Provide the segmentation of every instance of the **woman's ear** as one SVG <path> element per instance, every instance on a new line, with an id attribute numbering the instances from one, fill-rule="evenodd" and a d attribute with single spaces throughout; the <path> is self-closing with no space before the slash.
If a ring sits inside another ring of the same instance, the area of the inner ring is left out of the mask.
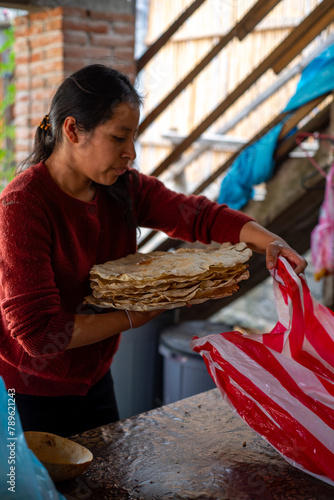
<path id="1" fill-rule="evenodd" d="M 74 117 L 68 116 L 65 120 L 63 126 L 63 131 L 65 135 L 70 142 L 74 144 L 78 143 L 78 133 L 76 125 L 76 121 Z"/>

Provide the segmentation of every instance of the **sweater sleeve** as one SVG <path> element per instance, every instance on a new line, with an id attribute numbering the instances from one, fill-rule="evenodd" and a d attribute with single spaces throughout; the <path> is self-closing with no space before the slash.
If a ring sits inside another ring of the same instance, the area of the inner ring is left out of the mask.
<path id="1" fill-rule="evenodd" d="M 51 262 L 52 236 L 47 216 L 32 195 L 16 192 L 12 192 L 3 197 L 0 204 L 0 270 L 1 306 L 5 321 L 11 334 L 31 356 L 50 356 L 55 357 L 64 351 L 70 340 L 73 330 L 74 315 L 63 311 L 58 290 L 55 283 Z"/>
<path id="2" fill-rule="evenodd" d="M 231 209 L 226 205 L 213 202 L 202 196 L 189 196 L 169 190 L 161 181 L 154 177 L 139 174 L 139 183 L 134 189 L 134 205 L 138 226 L 147 227 L 165 232 L 169 237 L 190 242 L 198 241 L 205 244 L 209 244 L 213 241 L 220 243 L 227 242 L 235 243 L 239 242 L 240 230 L 246 222 L 253 220 L 245 214 Z"/>

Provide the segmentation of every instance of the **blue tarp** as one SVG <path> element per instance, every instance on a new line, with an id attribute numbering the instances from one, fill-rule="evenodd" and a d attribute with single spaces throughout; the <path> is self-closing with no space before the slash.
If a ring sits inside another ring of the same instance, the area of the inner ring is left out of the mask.
<path id="1" fill-rule="evenodd" d="M 271 178 L 274 167 L 274 152 L 276 148 L 278 137 L 285 120 L 272 129 L 258 141 L 254 143 L 242 151 L 228 170 L 223 180 L 222 180 L 218 202 L 228 204 L 231 208 L 240 209 L 253 197 L 253 186 L 267 181 Z M 320 96 L 332 91 L 334 88 L 334 45 L 331 45 L 312 61 L 303 71 L 295 93 L 288 103 L 284 111 L 292 111 L 300 107 L 306 103 Z"/>
<path id="2" fill-rule="evenodd" d="M 310 101 L 333 90 L 334 88 L 334 45 L 331 45 L 310 63 L 303 71 L 294 96 L 289 101 L 284 111 L 291 111 L 300 107 Z"/>
<path id="3" fill-rule="evenodd" d="M 265 135 L 258 141 L 243 150 L 233 163 L 223 180 L 221 186 L 220 194 L 218 200 L 219 203 L 227 203 L 232 209 L 238 209 L 244 206 L 253 195 L 253 186 L 257 185 L 270 179 L 274 166 L 273 154 L 276 147 L 278 137 L 282 128 L 283 124 L 279 124 Z"/>

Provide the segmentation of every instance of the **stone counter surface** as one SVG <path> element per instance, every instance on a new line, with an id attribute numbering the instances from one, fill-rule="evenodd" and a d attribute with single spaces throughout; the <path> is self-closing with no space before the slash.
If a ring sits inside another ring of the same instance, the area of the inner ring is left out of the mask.
<path id="1" fill-rule="evenodd" d="M 71 438 L 90 449 L 95 457 L 86 473 L 73 480 L 57 484 L 57 488 L 68 500 L 77 499 L 87 500 L 160 499 L 195 500 L 204 499 L 239 500 L 285 500 L 289 499 L 308 500 L 334 499 L 334 487 L 311 476 L 293 467 L 285 460 L 265 441 L 239 418 L 222 399 L 218 388 L 134 417 L 76 435 Z"/>

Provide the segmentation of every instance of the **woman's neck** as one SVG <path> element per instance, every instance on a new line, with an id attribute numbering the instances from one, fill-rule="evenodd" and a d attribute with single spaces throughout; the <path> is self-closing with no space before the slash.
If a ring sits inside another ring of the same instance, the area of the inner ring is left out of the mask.
<path id="1" fill-rule="evenodd" d="M 73 197 L 82 201 L 89 202 L 94 199 L 96 192 L 96 187 L 94 182 L 87 178 L 77 173 L 72 167 L 72 165 L 68 158 L 61 158 L 64 155 L 52 153 L 50 157 L 44 162 L 53 180 L 64 192 Z"/>

